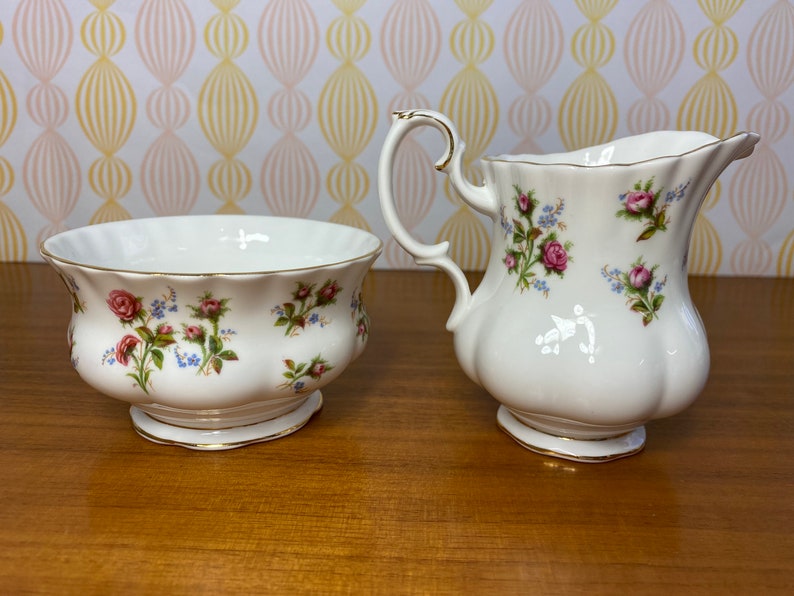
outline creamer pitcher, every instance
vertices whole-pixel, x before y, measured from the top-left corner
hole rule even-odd
[[[444,115],[428,110],[398,111],[384,143],[379,166],[379,192],[384,218],[395,239],[419,264],[435,266],[451,276],[457,297],[446,327],[453,332],[456,355],[465,373],[499,401],[498,425],[522,445],[534,451],[578,461],[605,461],[637,453],[645,444],[645,422],[678,413],[692,403],[706,383],[709,367],[709,353],[704,326],[691,300],[687,282],[687,251],[696,216],[708,190],[731,161],[750,155],[760,136],[745,131],[722,141],[706,133],[666,131],[643,134],[576,151],[544,155],[503,155],[483,158],[484,185],[477,186],[464,179],[461,166],[464,147],[453,124]],[[391,188],[395,152],[408,132],[425,124],[441,131],[448,142],[446,153],[437,163],[465,202],[494,221],[490,259],[482,281],[473,293],[462,271],[447,254],[448,242],[428,246],[413,239],[399,220]]]

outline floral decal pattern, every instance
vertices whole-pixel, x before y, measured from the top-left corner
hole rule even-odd
[[[80,299],[79,294],[80,289],[76,281],[73,276],[58,270],[58,275],[66,287],[72,300],[73,313],[81,313],[85,312],[85,302]]]
[[[290,389],[296,394],[307,392],[310,388],[306,381],[307,377],[312,380],[319,381],[321,377],[334,368],[319,354],[309,362],[296,363],[293,359],[288,359],[282,360],[287,370],[283,374],[286,381],[277,387],[281,389]]]
[[[618,196],[622,206],[616,213],[617,217],[633,221],[640,221],[644,223],[644,228],[642,232],[637,238],[637,242],[650,239],[658,231],[667,231],[667,226],[671,221],[666,211],[672,203],[681,200],[684,196],[690,181],[679,185],[665,194],[662,201],[663,188],[653,190],[654,176],[646,181],[639,180],[631,190]]]
[[[512,243],[505,251],[504,262],[509,274],[517,275],[516,287],[522,292],[527,289],[533,288],[548,297],[550,289],[545,279],[540,279],[537,269],[548,277],[552,275],[563,277],[568,265],[573,259],[569,254],[573,244],[569,241],[563,242],[558,239],[558,233],[566,229],[564,222],[559,219],[564,210],[564,199],[558,198],[555,204],[544,205],[539,216],[535,219],[539,203],[532,189],[525,191],[515,184],[515,193],[513,200],[518,218],[508,218],[504,205],[501,210],[501,224],[506,237],[512,235]]]
[[[618,294],[625,295],[627,299],[627,304],[631,310],[641,315],[643,326],[647,326],[658,317],[657,313],[661,307],[665,297],[661,292],[667,281],[667,275],[660,279],[657,277],[658,264],[649,268],[641,256],[639,257],[627,272],[614,268],[610,269],[608,265],[602,269],[602,275],[611,285],[613,291]]]
[[[179,347],[175,328],[164,320],[167,314],[178,311],[176,292],[169,286],[169,292],[152,301],[148,310],[144,307],[142,298],[122,289],[116,289],[109,292],[106,302],[109,309],[118,319],[122,327],[134,332],[125,334],[117,343],[103,354],[102,363],[112,365],[117,363],[132,370],[126,374],[147,394],[152,387],[151,375],[154,370],[162,370],[166,352],[174,346],[180,368],[188,365],[198,367],[198,374],[220,374],[224,362],[238,360],[236,353],[224,348],[223,342],[228,340],[234,331],[219,329],[219,319],[229,311],[228,299],[217,299],[208,291],[199,297],[197,306],[187,306],[199,323],[195,325],[182,324],[182,339],[189,344],[196,346],[200,352],[187,356],[183,348]]]
[[[634,184],[632,189],[617,196],[622,206],[616,213],[616,217],[643,222],[644,228],[635,242],[649,241],[657,232],[665,232],[671,220],[667,212],[670,205],[684,198],[690,181],[688,180],[663,194],[664,188],[654,189],[654,176],[646,181],[641,180]],[[659,277],[658,271],[659,265],[648,266],[641,255],[630,266],[628,272],[605,265],[602,270],[602,275],[611,285],[613,292],[627,296],[627,304],[631,310],[641,315],[643,326],[649,325],[654,319],[658,319],[658,313],[665,298],[662,291],[667,281],[667,276]]]
[[[361,291],[353,294],[350,306],[352,312],[351,315],[356,326],[357,332],[356,330],[357,337],[365,342],[369,334],[370,324],[370,320],[363,303]]]
[[[224,348],[224,342],[228,342],[236,332],[229,329],[220,329],[220,319],[229,311],[228,298],[216,299],[211,292],[205,292],[200,298],[197,306],[187,305],[192,312],[192,317],[209,325],[208,329],[203,324],[191,325],[182,324],[184,340],[188,343],[197,346],[201,353],[201,360],[197,363],[198,373],[207,376],[213,373],[220,374],[225,361],[237,361],[238,357],[235,352]],[[188,359],[185,365],[196,365],[196,358],[194,354],[192,362]],[[179,357],[185,354],[177,349],[177,354],[181,366],[182,362]]]
[[[336,296],[342,289],[336,281],[328,279],[319,289],[315,290],[317,284],[308,284],[301,282],[296,282],[296,289],[292,295],[292,301],[277,305],[271,309],[271,314],[277,317],[274,327],[285,326],[285,336],[293,337],[297,335],[308,326],[318,325],[322,328],[328,325],[331,321],[316,311],[336,303]]]

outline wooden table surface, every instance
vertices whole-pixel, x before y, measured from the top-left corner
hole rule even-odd
[[[444,325],[453,297],[450,281],[437,272],[372,272],[365,287],[373,327],[366,353],[324,390],[325,406],[300,432],[279,440],[224,452],[197,452],[150,443],[133,432],[126,404],[107,398],[85,385],[69,365],[65,335],[70,312],[69,297],[53,272],[43,264],[0,264],[0,593],[97,594],[380,593],[561,594],[670,593],[749,594],[794,593],[794,280],[692,278],[692,292],[709,332],[713,365],[707,387],[692,407],[675,417],[649,423],[647,448],[636,456],[604,464],[579,464],[542,456],[526,451],[496,427],[497,402],[463,376]]]

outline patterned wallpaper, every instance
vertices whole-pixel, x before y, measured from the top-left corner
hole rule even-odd
[[[388,242],[378,267],[411,267],[412,261],[390,238],[380,216],[375,177],[380,147],[395,108],[426,107],[444,111],[456,124],[467,143],[466,174],[477,180],[477,157],[487,152],[560,152],[658,128],[697,129],[722,137],[747,128],[763,135],[753,157],[732,165],[709,195],[693,236],[691,271],[706,274],[794,275],[794,4],[789,0],[162,0],[4,0],[0,5],[0,260],[37,260],[37,242],[54,232],[95,222],[156,215],[239,212],[296,216],[337,221],[372,230]],[[442,145],[429,130],[407,140],[399,156],[396,190],[407,226],[422,240],[453,239],[453,255],[465,268],[481,268],[486,261],[490,224],[463,206],[431,164]]]

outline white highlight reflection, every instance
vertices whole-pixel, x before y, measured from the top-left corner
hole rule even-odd
[[[544,334],[539,334],[535,340],[536,345],[541,346],[541,354],[560,354],[560,344],[577,335],[578,327],[583,327],[587,338],[587,342],[579,341],[579,350],[588,357],[588,363],[595,363],[596,339],[595,326],[591,319],[584,312],[584,308],[577,304],[573,310],[574,318],[565,318],[554,315],[550,315],[555,326]]]
[[[259,242],[266,243],[270,241],[270,237],[268,235],[261,233],[256,233],[246,234],[242,228],[238,232],[238,237],[239,247],[241,250],[245,250],[250,242]]]

